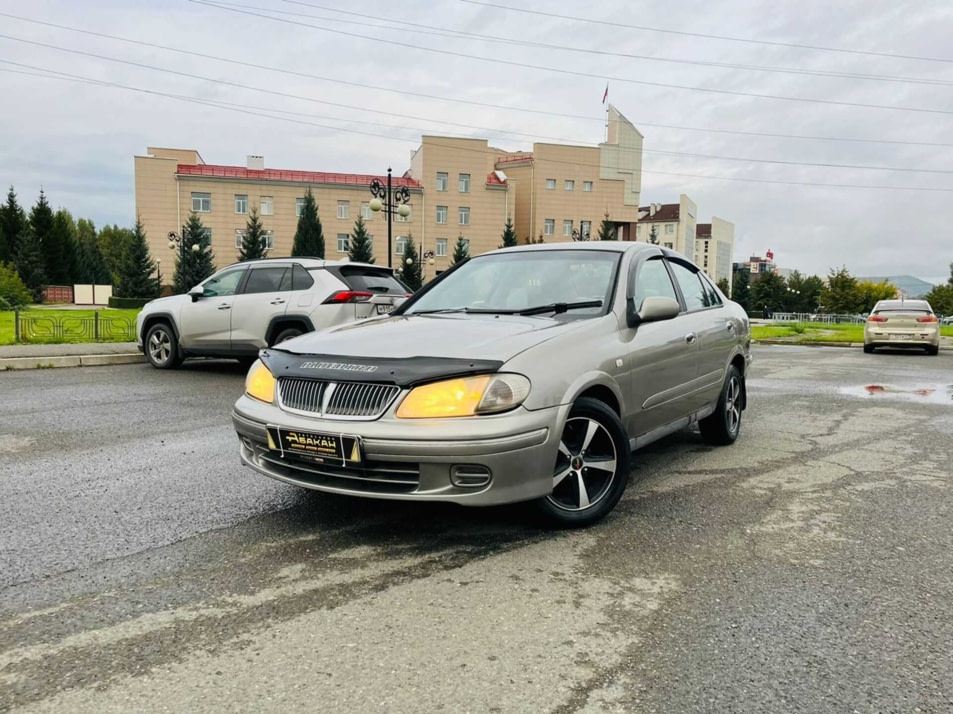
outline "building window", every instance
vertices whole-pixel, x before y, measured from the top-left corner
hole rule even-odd
[[[349,253],[349,235],[345,233],[346,234],[337,234],[337,249],[339,253]]]
[[[343,201],[339,200],[337,203],[337,219],[347,219],[349,216],[349,201]]]
[[[664,243],[664,247],[669,249],[673,249],[673,243],[669,242],[665,242],[667,243]]]
[[[665,227],[665,233],[670,235],[674,233],[674,225],[672,224],[666,224]]]
[[[580,232],[582,236],[586,236],[590,235],[591,227],[591,221],[580,221]]]
[[[555,219],[546,218],[544,221],[544,235],[550,236],[554,235]]]
[[[305,198],[296,198],[296,206],[295,213],[296,217],[300,218],[302,214],[304,208],[305,202]]]
[[[573,191],[574,189],[574,180],[565,180],[564,185],[565,190],[568,191]]]
[[[436,256],[440,257],[447,256],[448,244],[448,240],[445,238],[437,238],[435,244],[435,252]]]
[[[591,192],[593,189],[593,182],[591,181],[584,181],[583,184],[583,191],[586,192]]]
[[[469,225],[470,221],[470,207],[460,207],[458,210],[459,225]]]
[[[398,237],[395,242],[395,253],[399,255],[403,255],[404,254],[407,242],[407,237]]]
[[[436,206],[436,224],[446,224],[447,222],[448,210],[447,206]]]
[[[260,196],[260,214],[263,216],[269,216],[274,215],[274,199],[270,196]]]
[[[563,225],[564,223],[563,234],[565,236],[571,236],[573,228],[573,220],[564,220]]]
[[[411,215],[406,216],[402,216],[398,212],[394,218],[395,222],[402,222],[406,223],[411,221]]]
[[[267,230],[263,232],[265,246],[266,250],[274,250],[274,234],[272,230]]]
[[[247,214],[248,210],[248,195],[234,195],[235,203],[235,214]]]
[[[245,229],[236,229],[235,234],[235,247],[241,250],[246,233]],[[266,249],[270,250],[274,248],[274,242],[273,231],[263,231],[264,241]]]
[[[243,242],[245,234],[245,230],[241,229],[235,229],[235,247],[239,249],[242,247]]]
[[[470,174],[459,174],[459,191],[463,193],[468,193],[470,190]]]
[[[361,218],[366,221],[368,220],[372,220],[373,216],[373,211],[370,210],[369,202],[361,202]]]
[[[469,253],[470,244],[470,240],[467,238],[463,238],[461,237],[464,246]]]
[[[636,234],[637,238],[642,236],[642,226],[637,224],[636,229]]]
[[[555,190],[556,188],[556,179],[546,179],[546,189],[549,190]]]
[[[444,191],[448,190],[448,173],[444,172],[438,172],[436,175],[436,191]]]
[[[206,193],[192,192],[191,196],[192,198],[192,211],[197,212],[211,212],[211,193]]]

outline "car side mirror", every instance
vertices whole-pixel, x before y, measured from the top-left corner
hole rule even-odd
[[[198,301],[200,298],[204,297],[204,287],[200,285],[196,286],[189,290],[188,294],[191,298],[193,303]]]
[[[653,296],[644,298],[640,310],[636,311],[633,298],[629,298],[627,302],[627,324],[630,328],[634,328],[644,323],[668,320],[677,317],[681,310],[679,303],[672,298],[657,296]]]

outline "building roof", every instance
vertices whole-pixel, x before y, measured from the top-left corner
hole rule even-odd
[[[181,175],[233,179],[251,181],[276,181],[313,184],[326,184],[356,186],[368,186],[375,178],[386,182],[386,176],[273,169],[256,170],[237,166],[211,165],[198,165],[178,164],[177,174]],[[422,189],[421,184],[414,179],[394,176],[391,184],[396,187],[405,186],[409,189]]]
[[[654,215],[650,217],[651,206],[639,207],[639,222],[665,222],[678,221],[680,216],[680,204],[659,204]]]
[[[486,178],[486,185],[491,186],[503,186],[507,185],[506,180],[501,180],[495,171],[489,173]]]
[[[708,223],[706,224],[702,224],[698,223],[700,224],[696,224],[696,239],[702,237],[711,237],[712,230],[712,224]]]

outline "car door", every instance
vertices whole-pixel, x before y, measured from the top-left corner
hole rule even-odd
[[[691,337],[682,315],[669,320],[641,324],[636,329],[623,329],[623,338],[629,343],[631,414],[627,415],[629,434],[641,435],[681,418],[681,401],[697,373],[697,342]],[[652,296],[668,297],[678,301],[679,297],[663,258],[659,255],[649,259],[638,266],[631,292],[636,310],[640,309],[643,299]]]
[[[276,318],[284,315],[292,298],[292,263],[268,263],[252,265],[239,293],[234,299],[231,314],[231,350],[236,353],[256,353],[259,349],[267,347],[266,338],[270,324]]]
[[[235,296],[246,274],[246,269],[243,265],[226,269],[214,275],[201,284],[203,288],[203,294],[183,307],[179,316],[180,342],[185,350],[200,353],[227,353],[230,349],[230,323],[232,306]]]
[[[683,321],[693,335],[698,346],[697,375],[685,399],[683,410],[686,414],[696,411],[718,398],[731,349],[735,339],[735,327],[715,290],[710,287],[699,269],[689,262],[669,256],[667,261],[677,284],[686,310]]]

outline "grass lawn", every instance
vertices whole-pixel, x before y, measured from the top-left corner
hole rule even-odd
[[[21,317],[39,318],[34,325],[34,332],[20,342],[39,343],[70,343],[93,342],[95,333],[94,321],[95,309],[83,310],[30,309],[21,311]],[[100,342],[120,342],[133,341],[137,309],[124,310],[100,309]],[[0,312],[0,345],[8,345],[15,344],[14,311]]]
[[[790,338],[796,340],[812,342],[847,342],[862,343],[864,338],[864,324],[851,324],[803,323],[798,325],[756,325],[751,327],[752,339],[757,340]],[[953,338],[953,326],[941,326],[941,335]]]

